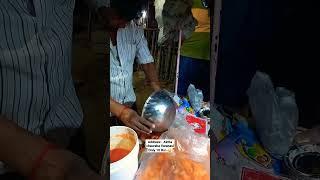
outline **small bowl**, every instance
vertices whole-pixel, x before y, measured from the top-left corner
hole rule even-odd
[[[176,104],[172,97],[171,97],[169,92],[165,90],[159,90],[161,91],[157,91],[150,95],[150,96],[145,103],[142,112],[142,117],[150,121],[155,124],[156,128],[152,131],[158,132],[162,132],[167,130],[171,125],[175,119],[176,115]]]

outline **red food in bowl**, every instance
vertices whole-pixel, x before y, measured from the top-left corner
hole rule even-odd
[[[113,163],[118,161],[122,159],[130,153],[130,151],[122,148],[116,148],[110,151],[110,162]]]

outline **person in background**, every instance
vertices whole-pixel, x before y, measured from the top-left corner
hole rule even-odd
[[[12,179],[23,179],[19,175],[14,173],[8,177],[6,173],[8,169],[3,166],[12,166],[14,172],[18,171],[22,175],[27,175],[27,172],[21,167],[27,164],[31,166],[30,162],[35,161],[34,156],[41,151],[40,149],[45,148],[45,140],[38,138],[28,140],[25,133],[21,128],[33,135],[45,138],[48,142],[56,144],[66,149],[70,144],[72,137],[78,134],[83,120],[83,115],[79,101],[74,88],[71,71],[71,61],[73,18],[73,12],[75,0],[64,0],[60,1],[52,0],[26,0],[22,1],[0,1],[0,116],[7,117],[0,119],[0,158],[0,177],[1,180]],[[108,0],[95,0],[97,10],[100,7],[108,7],[110,3]],[[47,177],[54,176],[54,172],[43,169],[43,173],[47,173]],[[107,15],[108,8],[100,8],[99,12]],[[1,121],[10,121],[20,127],[14,127],[14,125]],[[72,157],[72,153],[65,153],[65,158]],[[24,164],[16,164],[11,162],[20,162]],[[50,166],[51,161],[46,165]],[[63,162],[61,165],[68,162]]]
[[[194,17],[198,22],[198,24],[195,29],[195,30],[190,38],[186,39],[183,38],[183,43],[181,48],[181,52],[179,70],[178,90],[178,94],[183,96],[187,94],[187,90],[190,84],[193,84],[198,89],[202,90],[204,97],[204,101],[210,101],[210,20],[209,11],[201,0],[194,0],[193,2],[192,13]]]
[[[110,102],[111,122],[111,126],[116,125],[124,125],[132,128],[138,132],[151,133],[153,128],[156,127],[152,123],[138,115],[136,111],[136,98],[133,86],[133,65],[136,57],[138,62],[142,67],[151,86],[155,91],[160,89],[160,87],[156,69],[154,65],[154,60],[148,48],[147,41],[144,36],[144,32],[142,28],[138,27],[132,20],[136,18],[138,13],[142,10],[141,8],[143,1],[126,0],[122,1],[115,0],[110,2],[113,9],[109,14],[110,22],[107,26],[110,37],[110,82],[111,94]]]

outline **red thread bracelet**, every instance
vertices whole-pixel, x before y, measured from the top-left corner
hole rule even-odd
[[[53,144],[50,144],[50,143],[46,145],[41,152],[34,162],[33,165],[31,173],[29,177],[29,180],[33,180],[35,178],[37,170],[38,170],[41,165],[41,164],[45,157],[47,155],[50,150],[58,148],[57,147],[57,146]]]
[[[123,108],[122,109],[120,113],[118,118],[121,118],[123,113],[126,109],[130,109],[128,108],[130,107],[126,106]]]

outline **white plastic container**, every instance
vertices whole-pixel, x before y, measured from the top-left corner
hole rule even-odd
[[[138,169],[138,160],[139,146],[138,137],[135,131],[130,128],[123,126],[112,126],[114,127],[110,127],[110,151],[116,148],[121,148],[125,149],[130,150],[130,153],[122,159],[113,163],[110,164],[110,179],[113,180],[133,180],[135,177],[136,173]]]

